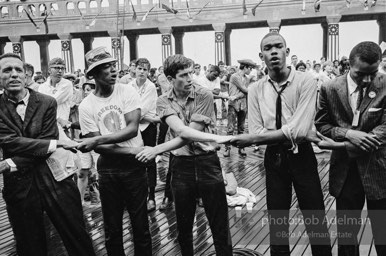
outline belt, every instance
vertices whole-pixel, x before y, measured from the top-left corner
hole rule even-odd
[[[214,155],[218,152],[216,151],[206,151],[208,152],[204,152],[200,154],[192,155],[172,155],[174,154],[170,153],[173,157],[196,157],[205,156]]]

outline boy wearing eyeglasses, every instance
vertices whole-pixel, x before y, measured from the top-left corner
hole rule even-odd
[[[39,92],[53,97],[56,99],[58,105],[57,112],[57,118],[59,129],[61,128],[64,130],[68,129],[71,125],[69,118],[71,106],[71,101],[73,94],[73,86],[72,82],[62,77],[66,70],[65,65],[65,61],[60,58],[54,58],[49,61],[48,68],[49,77],[48,77],[47,81],[39,86]]]

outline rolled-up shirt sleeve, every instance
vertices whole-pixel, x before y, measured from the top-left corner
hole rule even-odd
[[[165,122],[165,119],[169,116],[174,115],[178,116],[178,113],[172,108],[171,107],[167,97],[159,97],[157,100],[157,110],[156,108],[157,114],[160,118],[162,122]]]
[[[316,111],[317,85],[317,81],[311,77],[307,76],[301,85],[299,95],[299,99],[297,103],[296,109],[293,115],[287,124],[283,125],[281,129],[285,135],[288,139],[295,143],[302,141],[306,136],[309,130],[311,130],[313,125]]]

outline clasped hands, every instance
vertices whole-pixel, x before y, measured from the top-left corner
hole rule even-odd
[[[93,138],[87,138],[80,140],[58,140],[57,145],[58,147],[62,147],[64,149],[72,151],[74,153],[76,153],[78,149],[79,150],[82,152],[88,152],[93,150],[98,144],[97,138],[95,137],[91,137]]]

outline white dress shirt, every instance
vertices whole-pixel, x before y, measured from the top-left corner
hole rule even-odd
[[[289,77],[280,85],[273,81],[268,75],[251,85],[248,91],[248,110],[249,134],[259,134],[268,131],[276,130],[276,101],[278,96],[278,92],[284,84],[289,83],[281,94],[282,106],[282,125],[281,129],[287,139],[292,142],[295,154],[297,150],[296,143],[302,141],[306,136],[308,131],[312,129],[316,110],[317,82],[310,73],[296,71],[291,69]]]
[[[349,103],[352,109],[353,113],[355,113],[357,105],[358,95],[359,97],[359,92],[357,89],[358,85],[355,82],[351,77],[349,72],[347,75],[347,82],[349,98]],[[366,88],[363,88],[363,93],[365,93]]]
[[[152,118],[156,117],[156,104],[158,96],[157,93],[156,86],[148,79],[146,79],[146,81],[140,88],[137,84],[137,80],[135,79],[129,83],[129,85],[134,87],[140,96],[141,102],[141,119],[139,124],[139,128],[141,132],[145,130],[151,122],[142,119],[145,117],[152,117]]]
[[[70,111],[73,93],[73,87],[72,82],[68,80],[63,78],[57,83],[55,87],[51,85],[51,78],[48,78],[46,82],[40,85],[39,90],[39,92],[53,97],[56,99],[58,105],[57,110],[57,118],[60,118],[64,120],[69,120]]]

